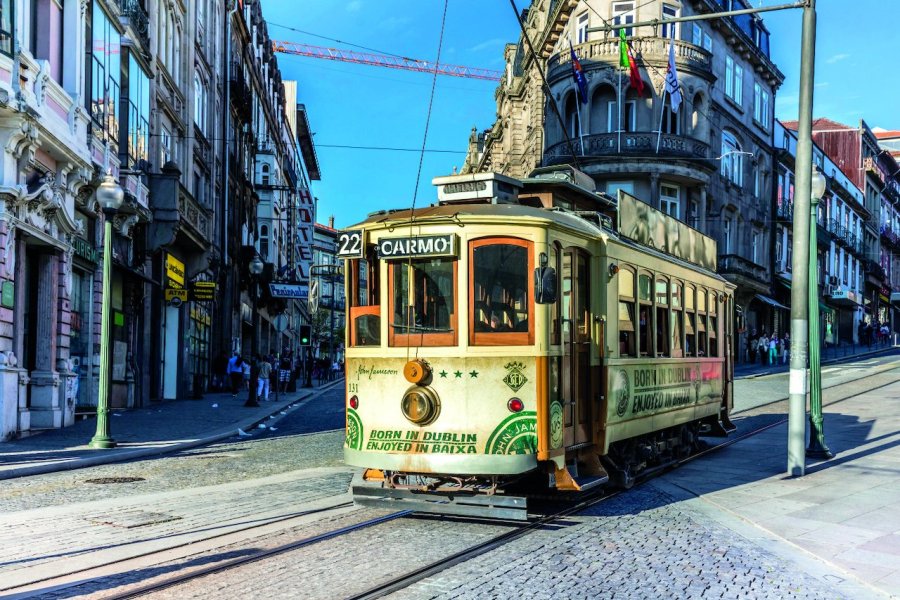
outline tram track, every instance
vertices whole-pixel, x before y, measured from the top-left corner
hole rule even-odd
[[[592,492],[560,510],[536,518],[525,524],[509,524],[512,529],[474,545],[381,583],[350,597],[355,600],[379,598],[395,592],[501,547],[557,521],[589,509],[624,492],[622,489],[609,492]],[[305,547],[337,538],[374,526],[412,515],[414,511],[404,510],[377,517],[250,554],[172,576],[137,587],[129,583],[124,591],[104,594],[104,598],[113,599],[142,597],[212,575],[261,561]],[[26,586],[1,590],[4,597],[22,598],[70,587],[93,580],[116,576],[116,571],[93,577],[92,572],[119,568],[118,574],[128,571],[128,563],[140,558],[146,559],[161,553],[157,551],[72,572],[31,582]],[[645,484],[663,473],[786,423],[788,418],[782,418],[698,451],[690,456],[646,471],[636,478],[635,487]],[[289,515],[207,538],[203,542],[280,523],[285,523],[302,517],[352,507],[352,502],[344,502]],[[824,402],[827,407],[896,383],[900,378],[892,378],[871,388]],[[826,389],[839,388],[898,368],[894,366],[860,378],[835,384]],[[754,410],[770,407],[786,400],[780,399],[736,413],[747,419]]]

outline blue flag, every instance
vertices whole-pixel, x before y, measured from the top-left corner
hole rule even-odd
[[[588,89],[586,78],[580,63],[570,41],[570,52],[572,69],[578,92],[579,99],[581,103],[586,104],[588,103]]]

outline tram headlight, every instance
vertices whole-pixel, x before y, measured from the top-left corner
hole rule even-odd
[[[522,400],[517,397],[513,397],[509,399],[507,406],[510,412],[516,413],[521,412],[524,408],[524,404]]]
[[[401,401],[401,410],[406,418],[414,424],[421,426],[428,425],[436,420],[440,413],[440,401],[436,393],[429,387],[421,387],[417,386],[408,390],[404,395]]]

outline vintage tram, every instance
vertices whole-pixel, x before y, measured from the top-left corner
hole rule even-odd
[[[425,208],[379,212],[339,234],[339,256],[346,258],[346,463],[363,469],[353,491],[358,503],[406,506],[418,511],[525,518],[523,485],[575,492],[608,482],[628,488],[643,469],[667,464],[695,449],[700,433],[723,435],[731,428],[733,285],[715,273],[715,241],[621,191],[617,198],[594,192],[589,179],[573,168],[537,173],[522,181],[491,173],[435,178],[440,202]]]

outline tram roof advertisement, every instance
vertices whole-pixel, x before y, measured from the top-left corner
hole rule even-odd
[[[665,214],[625,192],[620,190],[618,196],[618,233],[641,244],[669,254],[690,263],[715,271],[716,267],[717,248],[715,241],[671,216]]]

